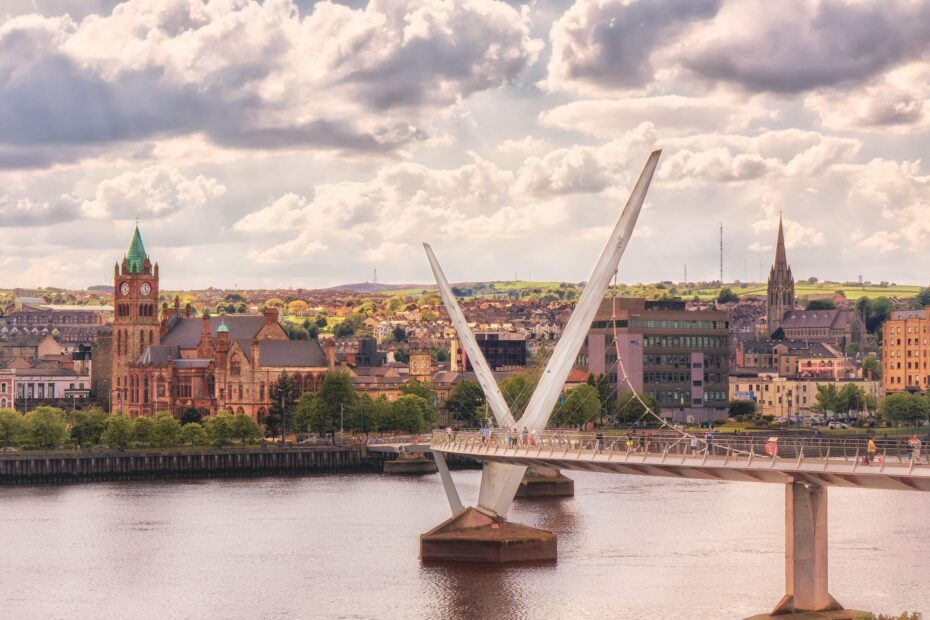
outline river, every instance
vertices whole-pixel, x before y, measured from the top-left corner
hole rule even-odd
[[[517,567],[425,566],[418,561],[418,536],[449,516],[438,476],[411,478],[370,475],[348,475],[178,482],[141,482],[0,488],[0,618],[431,618],[740,618],[771,609],[784,591],[784,489],[778,485],[692,481],[573,472],[577,496],[565,500],[517,501],[510,517],[515,521],[552,530],[559,534],[559,561],[554,565]],[[878,612],[930,611],[930,493],[830,489],[830,576],[832,593],[844,606]],[[453,472],[464,499],[477,497],[478,471]]]

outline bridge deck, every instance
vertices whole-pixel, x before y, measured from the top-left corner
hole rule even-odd
[[[870,465],[864,462],[865,449],[852,449],[849,442],[819,439],[810,441],[780,441],[766,453],[766,438],[715,439],[711,446],[701,445],[694,451],[682,437],[637,440],[628,446],[626,438],[600,438],[590,433],[564,433],[545,431],[525,441],[499,433],[485,439],[477,432],[461,432],[451,437],[442,433],[434,433],[430,449],[445,454],[473,458],[480,461],[547,467],[570,470],[670,477],[674,478],[779,483],[800,482],[823,486],[901,490],[930,491],[930,465],[919,464],[902,444],[880,445]]]

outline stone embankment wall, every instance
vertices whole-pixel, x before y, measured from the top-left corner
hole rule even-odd
[[[369,454],[364,444],[351,446],[319,447],[193,449],[76,451],[42,453],[29,451],[3,454],[0,458],[0,485],[42,483],[81,482],[86,481],[259,476],[287,474],[351,472],[381,472],[385,455]]]

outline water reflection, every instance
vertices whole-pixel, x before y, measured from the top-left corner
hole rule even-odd
[[[92,617],[343,618],[740,618],[771,608],[784,592],[784,491],[779,485],[723,483],[576,473],[574,499],[518,501],[510,519],[559,534],[559,561],[554,565],[506,567],[420,564],[417,537],[450,516],[438,477],[334,476],[0,488],[0,609],[4,618]],[[830,590],[845,606],[889,613],[930,609],[930,529],[925,525],[930,493],[830,490]],[[462,470],[453,474],[467,503],[476,498],[479,472]]]

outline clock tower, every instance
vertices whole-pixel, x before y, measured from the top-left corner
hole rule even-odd
[[[151,262],[145,250],[138,227],[136,226],[129,248],[121,263],[114,266],[114,316],[112,344],[111,410],[136,416],[142,405],[151,402],[153,386],[141,385],[137,377],[130,377],[129,365],[135,363],[149,345],[160,344],[160,329],[158,313],[159,276],[158,265]]]

